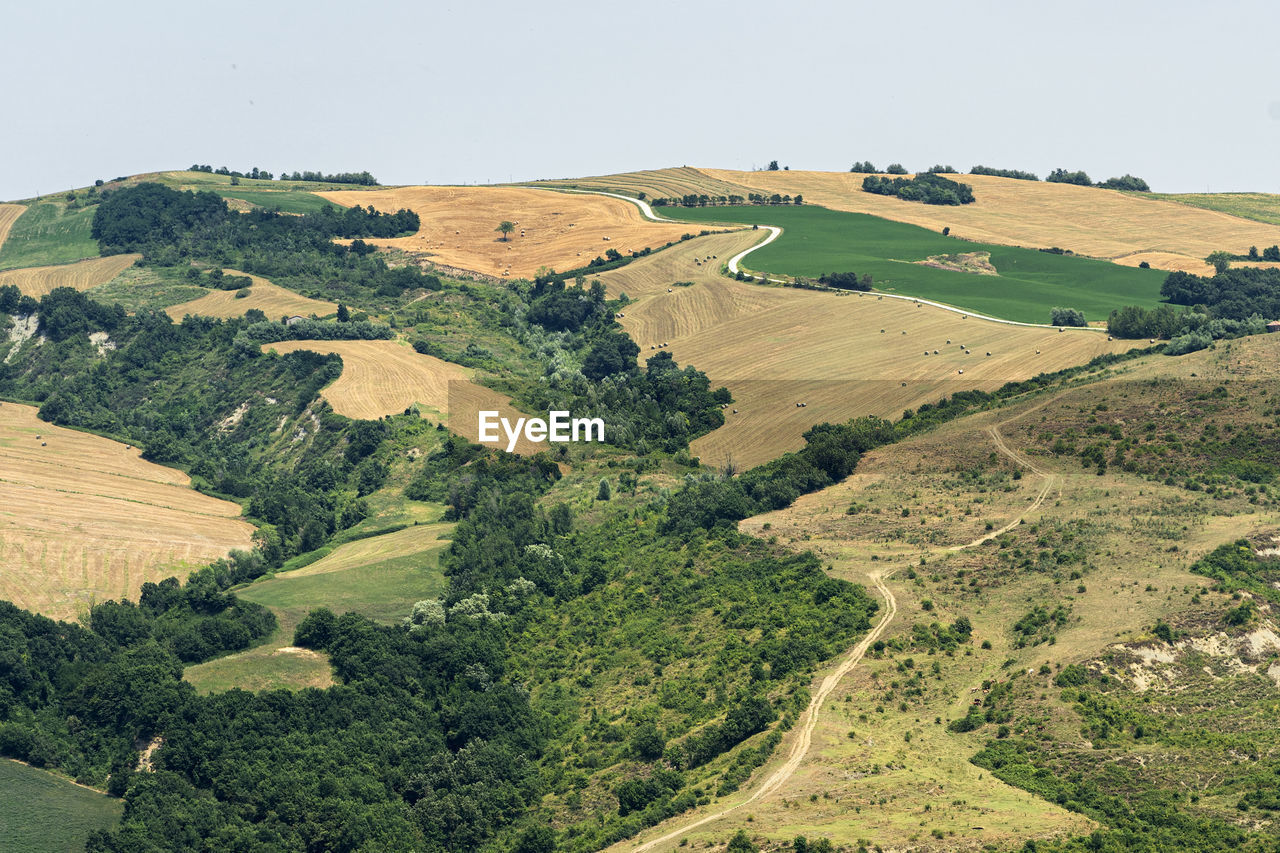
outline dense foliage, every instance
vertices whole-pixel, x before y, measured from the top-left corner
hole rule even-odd
[[[1031,172],[1024,171],[1013,169],[1005,169],[976,165],[970,169],[970,174],[979,175],[985,175],[1010,178],[1021,180],[1038,181],[1039,179],[1037,175]]]
[[[959,205],[971,203],[975,200],[970,185],[947,179],[936,173],[923,173],[910,178],[889,178],[870,175],[863,180],[862,191],[883,195],[893,196],[908,201],[916,201],[936,205]]]

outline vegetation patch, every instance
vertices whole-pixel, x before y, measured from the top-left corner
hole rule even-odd
[[[720,210],[673,208],[667,214],[673,218],[702,222],[732,219],[740,222],[779,225],[784,234],[746,259],[751,268],[772,273],[816,278],[827,271],[849,269],[872,275],[879,290],[922,297],[1002,318],[1044,324],[1052,308],[1066,303],[1092,316],[1103,317],[1126,304],[1154,306],[1159,303],[1163,272],[1123,267],[1106,262],[954,239],[925,229],[875,217],[807,205],[803,207],[735,208],[731,216]],[[933,256],[985,253],[999,274],[981,279],[981,286],[976,286],[974,275],[920,264]]]

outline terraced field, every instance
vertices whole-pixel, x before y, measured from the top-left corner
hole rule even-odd
[[[764,286],[734,281],[718,274],[716,265],[763,234],[749,231],[698,239],[599,276],[611,293],[626,292],[635,302],[625,308],[621,323],[641,347],[642,361],[665,343],[680,364],[691,363],[734,392],[735,403],[726,411],[727,425],[694,442],[691,450],[707,464],[749,467],[803,446],[802,433],[813,424],[871,414],[889,417],[962,389],[992,390],[1005,383],[1083,363],[1100,354],[1128,350],[1134,342],[1111,341],[1097,331],[1059,331],[998,324],[903,300],[880,298],[874,294],[834,293]],[[692,286],[670,287],[674,281],[694,281]]]
[[[198,315],[225,319],[242,316],[251,309],[258,309],[264,312],[269,319],[275,320],[285,316],[316,316],[321,317],[335,313],[337,305],[328,301],[315,300],[274,284],[262,277],[250,275],[252,282],[248,296],[241,298],[237,296],[237,291],[212,291],[199,298],[166,308],[166,312],[177,322],[187,315]],[[224,271],[227,275],[249,275],[238,271],[229,269]]]
[[[343,373],[321,393],[338,414],[357,419],[376,419],[388,414],[395,414],[417,405],[423,414],[448,423],[452,429],[474,441],[479,441],[478,411],[494,410],[509,419],[525,416],[512,408],[507,397],[472,381],[473,370],[418,352],[402,341],[289,341],[263,345],[264,351],[289,352],[303,349],[324,353],[335,353],[343,359]],[[521,439],[515,448],[518,453],[533,453],[545,449],[547,445],[531,444]]]
[[[562,270],[582,267],[611,248],[625,254],[679,240],[688,228],[677,224],[654,223],[643,219],[636,206],[625,201],[589,195],[550,192],[514,187],[408,187],[362,191],[323,192],[318,194],[342,206],[371,205],[386,212],[409,207],[421,217],[421,229],[413,236],[368,242],[415,253],[437,263],[496,276],[533,277],[542,266]],[[494,229],[505,219],[517,225],[507,242]]]
[[[240,506],[194,492],[182,472],[143,461],[137,449],[106,439],[40,422],[33,407],[3,402],[0,406],[0,566],[0,598],[55,618],[73,619],[94,601],[126,597],[136,599],[142,583],[184,573],[236,549],[250,549],[253,527],[240,519]]]
[[[141,254],[123,254],[89,259],[69,264],[12,269],[0,272],[0,285],[16,285],[23,294],[38,298],[58,287],[71,287],[79,291],[87,290],[110,282],[141,258]]]

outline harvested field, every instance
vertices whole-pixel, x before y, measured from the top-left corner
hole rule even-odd
[[[137,597],[142,583],[179,575],[236,549],[251,547],[252,526],[240,519],[240,506],[194,492],[183,473],[141,460],[139,450],[107,439],[40,422],[33,407],[3,402],[0,406],[0,566],[0,598],[55,618],[74,618],[94,601]]]
[[[79,291],[84,291],[111,281],[141,258],[141,254],[124,254],[88,259],[68,264],[14,269],[0,272],[0,285],[16,285],[23,294],[38,298],[59,287],[71,287]]]
[[[365,191],[322,192],[318,194],[340,205],[371,205],[386,212],[408,207],[418,213],[422,221],[419,232],[409,237],[368,241],[375,245],[406,250],[441,264],[495,276],[532,277],[543,266],[563,271],[583,266],[612,248],[624,254],[677,241],[689,226],[645,221],[635,205],[621,200],[588,195],[509,187],[434,187],[427,186]],[[495,229],[504,219],[514,222],[517,228],[505,243]]]
[[[19,216],[26,210],[26,206],[14,204],[0,204],[0,248],[2,248],[10,229]]]
[[[752,172],[706,169],[700,171],[712,180],[745,185],[755,192],[803,194],[806,202],[840,210],[866,213],[937,230],[950,226],[952,235],[970,240],[1038,248],[1057,246],[1087,256],[1115,260],[1138,253],[1150,253],[1153,268],[1183,269],[1217,250],[1244,252],[1250,245],[1267,246],[1280,242],[1280,227],[1215,211],[1096,188],[977,175],[948,176],[973,186],[976,202],[959,207],[932,206],[861,191],[864,175],[851,173],[794,171]]]
[[[292,341],[263,345],[263,351],[274,350],[280,353],[302,350],[338,354],[344,361],[343,373],[321,393],[338,414],[357,419],[376,419],[388,414],[397,414],[417,404],[423,413],[446,423],[457,432],[474,441],[479,441],[478,411],[495,410],[508,419],[524,416],[512,408],[507,397],[472,381],[473,370],[420,353],[403,341],[377,341]],[[546,445],[531,444],[521,439],[515,451],[528,454],[546,449]]]
[[[643,191],[648,199],[679,197],[690,193],[713,195],[745,195],[746,189],[743,185],[709,177],[705,171],[690,167],[677,167],[665,169],[639,171],[612,175],[534,182],[536,186],[594,189],[634,196]]]
[[[866,415],[889,417],[962,389],[993,390],[1004,383],[1086,362],[1099,354],[1129,350],[1137,342],[1109,341],[1104,333],[1022,327],[968,318],[939,308],[867,294],[821,292],[748,284],[718,275],[715,267],[695,265],[695,258],[718,254],[712,264],[762,236],[760,231],[703,238],[599,276],[612,294],[623,290],[636,301],[625,309],[621,322],[640,346],[642,362],[665,343],[680,364],[692,364],[732,391],[736,402],[726,411],[727,425],[693,442],[692,452],[708,464],[750,467],[803,446],[802,433],[814,424]],[[673,281],[694,281],[693,286],[667,288]]]
[[[243,316],[248,310],[256,308],[264,312],[268,318],[274,320],[284,316],[323,316],[335,313],[338,307],[334,303],[312,299],[273,284],[264,278],[250,275],[252,281],[247,298],[238,298],[235,291],[212,291],[199,298],[166,308],[166,312],[177,322],[187,315],[199,315],[224,319]],[[227,275],[248,275],[238,271],[229,269],[224,271]]]
[[[672,197],[690,193],[716,195],[756,193],[802,195],[808,203],[840,210],[864,213],[937,230],[950,226],[952,235],[970,240],[1035,248],[1060,247],[1081,254],[1135,266],[1145,259],[1155,268],[1207,272],[1202,259],[1215,250],[1243,252],[1251,245],[1266,247],[1280,242],[1276,196],[1246,194],[1242,202],[1232,194],[1175,196],[1141,195],[1066,184],[1027,181],[979,175],[949,176],[973,186],[976,202],[960,207],[931,206],[863,192],[861,173],[798,171],[756,172],[684,167],[550,182],[543,184]]]

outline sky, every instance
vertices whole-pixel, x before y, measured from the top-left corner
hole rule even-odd
[[[684,165],[737,169],[761,168],[773,159],[793,169],[847,170],[854,161],[899,162],[911,170],[944,163],[965,171],[976,164],[1038,172],[1084,169],[1095,181],[1131,172],[1164,192],[1280,191],[1280,54],[1269,46],[1280,26],[1280,4],[1264,0],[1209,2],[840,2],[555,2],[350,2],[92,3],[77,2],[6,4],[0,16],[0,199],[24,198],[125,175],[205,163],[232,169],[370,171],[383,183],[480,183],[583,176]]]

